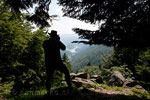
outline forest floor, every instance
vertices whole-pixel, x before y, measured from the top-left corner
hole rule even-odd
[[[29,97],[23,97],[21,96],[14,99],[9,99],[12,100],[150,100],[150,98],[145,97],[145,95],[135,95],[131,90],[132,89],[126,88],[125,88],[122,90],[121,91],[119,90],[105,89],[101,87],[102,88],[82,88],[78,89],[76,88],[72,90],[71,91],[64,87],[60,88],[58,88],[52,91],[50,95],[43,94],[45,95],[40,95]],[[138,91],[136,91],[137,93],[138,94]]]

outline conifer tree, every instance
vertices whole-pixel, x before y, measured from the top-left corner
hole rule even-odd
[[[70,73],[71,72],[72,72],[71,68],[71,64],[70,63],[69,58],[65,52],[62,58],[63,60],[63,61],[67,67]]]
[[[64,62],[69,62],[69,59],[66,53],[65,52],[62,58]]]
[[[87,65],[88,66],[92,66],[91,62],[89,61]]]
[[[87,41],[79,41],[80,44],[80,42],[88,44],[103,44],[108,46],[123,47],[127,47],[134,48],[143,49],[147,47],[150,47],[150,40],[148,34],[149,36],[150,30],[150,11],[149,9],[150,5],[150,1],[148,0],[59,0],[59,4],[63,6],[64,15],[73,18],[93,24],[95,24],[99,25],[99,28],[95,31],[81,29],[77,28],[73,30],[82,38],[85,39],[89,40]]]

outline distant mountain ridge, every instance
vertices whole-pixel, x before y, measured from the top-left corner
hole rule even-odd
[[[112,52],[113,48],[108,47],[101,45],[96,46],[98,45],[94,46],[92,46],[84,51],[79,53],[78,55],[77,53],[75,59],[71,61],[72,69],[75,73],[76,72],[84,67],[86,67],[89,62],[93,65],[96,66],[102,63],[101,57],[107,54],[110,54]]]
[[[99,65],[102,61],[101,62],[101,57],[106,54],[108,54],[112,52],[113,48],[102,45],[91,45],[91,46],[83,44],[73,43],[71,42],[79,40],[78,35],[74,34],[63,34],[65,35],[60,35],[61,39],[62,42],[66,45],[67,49],[65,51],[61,51],[62,56],[65,52],[67,54],[70,59],[71,65],[72,65],[72,69],[75,73],[76,72],[87,65],[88,62],[90,62],[94,65]]]
[[[78,38],[79,36],[75,34],[63,34],[59,36],[61,37],[61,41],[65,44],[67,48],[66,51],[61,51],[63,55],[63,53],[65,53],[69,56],[70,60],[74,59],[73,55],[74,57],[74,55],[80,53],[78,52],[84,51],[84,49],[89,47],[90,46],[80,43],[81,44],[75,43],[71,43],[74,41],[81,40]]]

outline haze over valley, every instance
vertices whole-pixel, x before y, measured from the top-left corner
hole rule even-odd
[[[109,47],[101,45],[86,45],[82,43],[72,43],[73,41],[82,40],[78,38],[78,35],[74,34],[61,34],[60,37],[61,37],[61,41],[66,45],[67,49],[65,51],[61,51],[62,56],[65,52],[69,58],[69,59],[71,63],[72,69],[75,73],[76,72],[87,65],[90,61],[92,64],[93,65],[99,65],[102,61],[101,62],[101,57],[107,54],[110,54],[111,53],[113,49]]]

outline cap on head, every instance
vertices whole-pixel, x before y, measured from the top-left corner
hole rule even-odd
[[[51,33],[48,34],[52,37],[58,36],[57,35],[57,31],[53,30],[52,29]]]

